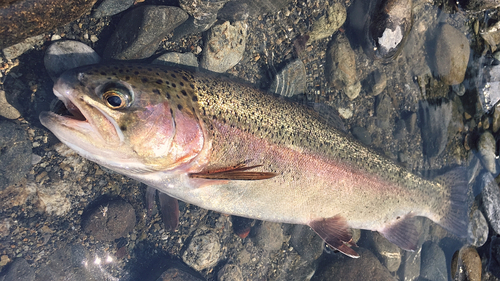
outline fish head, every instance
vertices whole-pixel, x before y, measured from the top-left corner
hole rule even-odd
[[[60,115],[53,112],[43,112],[40,116],[41,123],[51,131],[63,142],[82,156],[115,171],[130,175],[148,173],[156,171],[174,171],[179,167],[190,163],[200,152],[203,146],[203,134],[195,107],[197,101],[191,73],[159,66],[118,64],[116,65],[97,65],[87,66],[68,71],[61,75],[54,85],[54,93],[64,104],[71,115]]]

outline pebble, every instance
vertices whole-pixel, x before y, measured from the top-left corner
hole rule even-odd
[[[277,251],[281,248],[285,239],[283,234],[282,225],[281,223],[276,223],[272,222],[262,221],[261,225],[257,228],[255,228],[255,235],[253,238],[254,244],[255,242],[256,247],[260,248],[265,249],[270,252]]]
[[[283,96],[287,97],[291,97],[298,94],[304,93],[306,89],[306,84],[307,78],[306,71],[304,63],[299,59],[297,59],[287,64],[276,76],[269,90],[271,92]]]
[[[231,264],[226,264],[217,274],[218,279],[216,280],[221,281],[244,281],[243,276],[241,270],[237,265]]]
[[[482,189],[481,197],[482,195],[482,207],[484,210],[485,215],[494,231],[498,234],[500,233],[500,192],[499,187],[490,173],[485,173],[480,177]]]
[[[363,248],[357,248],[356,251],[360,254],[360,258],[356,259],[343,256],[339,256],[328,260],[316,273],[311,280],[314,281],[331,281],[333,276],[335,280],[378,280],[383,281],[396,280],[391,274],[379,261],[375,256],[375,255],[368,250]]]
[[[309,35],[310,37],[310,42],[323,39],[329,37],[341,27],[344,23],[346,19],[347,15],[346,7],[339,3],[335,3],[327,8],[327,14],[323,16],[314,22],[312,29]]]
[[[93,236],[97,241],[112,241],[119,238],[127,236],[133,229],[136,223],[136,216],[135,211],[132,205],[121,199],[116,199],[118,200],[107,201],[92,207],[84,213],[82,220],[82,227],[85,232]]]
[[[353,113],[351,109],[347,108],[338,108],[338,110],[339,114],[342,118],[347,119],[351,118],[353,115]]]
[[[443,24],[438,29],[436,40],[435,59],[437,75],[445,84],[450,85],[460,84],[464,80],[466,68],[467,68],[470,52],[469,42],[467,38],[464,34],[455,28],[447,24]]]
[[[488,131],[484,131],[480,136],[478,146],[478,150],[482,164],[492,174],[496,175],[498,171],[496,157],[495,153],[496,143],[494,136]]]
[[[484,66],[484,71],[483,78],[487,83],[477,83],[481,85],[477,90],[479,97],[480,102],[482,107],[485,112],[488,112],[493,109],[496,104],[500,101],[500,65],[495,65],[491,66]]]
[[[472,214],[468,228],[468,243],[473,246],[480,247],[486,243],[488,236],[489,231],[487,222],[484,216],[480,211],[476,209]]]
[[[326,55],[325,74],[330,85],[338,89],[342,89],[351,101],[358,96],[361,89],[361,84],[358,80],[357,75],[355,54],[351,47],[349,42],[344,34],[338,34],[335,39],[331,42]]]
[[[189,273],[180,269],[176,268],[169,268],[169,269],[162,273],[161,276],[155,281],[203,281],[203,279],[196,277]]]
[[[104,0],[94,11],[93,16],[97,18],[114,15],[126,10],[132,6],[134,4],[135,0]]]
[[[440,104],[432,104],[427,101],[419,101],[418,116],[419,123],[421,130],[421,134],[423,145],[423,154],[427,159],[439,156],[444,150],[448,142],[448,128],[452,115],[452,103],[443,99]]]
[[[361,127],[355,127],[352,129],[352,133],[355,138],[365,145],[369,146],[371,144],[372,140],[370,133],[365,128]]]
[[[198,61],[195,55],[194,54],[189,52],[187,53],[168,52],[162,55],[155,59],[152,63],[155,64],[160,64],[174,66],[179,65],[183,65],[197,68],[198,66]]]
[[[225,72],[237,64],[242,59],[246,44],[247,38],[247,31],[248,25],[244,22],[239,21],[232,24],[228,21],[221,24],[213,26],[208,33],[206,43],[202,53],[202,58],[200,64],[202,68],[215,72],[221,73]]]
[[[37,35],[39,36],[35,36],[28,38],[21,42],[11,46],[3,49],[3,53],[6,59],[8,60],[12,60],[20,56],[26,52],[34,48],[35,45],[43,43],[44,37],[43,35]]]
[[[178,7],[164,6],[145,5],[133,9],[125,14],[120,21],[115,31],[112,35],[105,48],[103,57],[107,59],[127,60],[149,58],[158,48],[159,44],[164,38],[169,33],[188,18],[188,14]]]
[[[8,186],[16,183],[25,177],[31,168],[31,163],[32,145],[28,138],[28,135],[24,128],[14,122],[5,120],[0,120],[0,191],[5,189]]]
[[[390,242],[380,234],[377,232],[369,232],[368,236],[372,243],[374,250],[375,255],[376,255],[384,266],[391,272],[395,272],[400,268],[401,262],[402,257],[400,248],[394,244]]]
[[[429,280],[438,281],[442,280],[447,281],[448,279],[447,272],[447,268],[445,255],[443,251],[436,243],[432,242],[427,242],[422,245],[421,263],[420,276]]]
[[[478,253],[474,247],[469,246],[465,246],[453,254],[451,265],[451,272],[453,280],[460,281],[481,281],[482,265],[481,259]]]
[[[44,58],[44,64],[47,71],[52,80],[56,81],[59,76],[64,72],[71,69],[81,66],[99,63],[101,59],[97,53],[92,48],[85,44],[77,41],[69,40],[53,42],[46,50]]]
[[[384,130],[388,130],[390,126],[390,122],[393,110],[393,105],[391,99],[388,95],[384,94],[385,95],[380,95],[377,97],[377,101],[375,109],[376,116],[377,118],[376,123],[378,127]]]
[[[204,270],[216,266],[220,258],[221,254],[221,245],[219,241],[219,237],[215,233],[211,232],[207,233],[202,233],[199,231],[197,231],[191,240],[187,248],[182,255],[182,260],[189,266],[198,271]]]
[[[0,116],[4,117],[8,119],[16,119],[20,117],[21,117],[21,113],[13,106],[8,102],[5,91],[1,90],[0,91]]]
[[[30,266],[26,260],[22,258],[16,258],[9,266],[6,271],[4,275],[0,276],[0,281],[35,281],[35,273],[34,269]]]
[[[46,0],[33,2],[21,1],[4,1],[1,3],[10,3],[0,5],[0,36],[0,49],[11,46],[27,38],[38,35],[51,30],[57,27],[62,26],[79,18],[93,6],[96,0],[70,0],[66,1],[54,0]],[[21,23],[30,23],[28,24],[19,24]]]

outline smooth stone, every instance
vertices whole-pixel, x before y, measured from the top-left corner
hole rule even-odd
[[[7,99],[5,91],[1,90],[0,91],[0,116],[4,117],[8,119],[16,119],[20,117],[21,117],[21,113],[13,106],[11,105]]]
[[[194,54],[189,52],[187,53],[168,52],[160,56],[154,60],[153,60],[152,64],[159,64],[173,66],[179,65],[183,65],[197,68],[199,65],[198,66],[198,61],[195,55]]]
[[[375,256],[375,255],[368,250],[363,248],[357,248],[356,251],[360,254],[360,258],[355,259],[344,256],[340,256],[330,259],[325,262],[311,279],[313,281],[347,280],[370,280],[375,281],[379,280],[382,281],[396,280],[391,274],[379,261]]]
[[[220,258],[221,252],[221,245],[219,241],[219,237],[213,232],[205,233],[198,231],[193,237],[190,242],[187,248],[182,255],[182,260],[189,266],[198,271],[204,270],[216,266]]]
[[[338,34],[331,42],[326,55],[325,74],[330,85],[331,86],[338,89],[343,89],[345,94],[352,100],[358,96],[361,89],[361,83],[358,81],[356,65],[356,56],[346,36],[342,34]]]
[[[443,251],[436,243],[432,242],[427,242],[422,245],[421,265],[420,276],[429,280],[438,281],[442,280],[446,281],[448,280],[447,273],[447,268],[445,255]]]
[[[367,78],[363,81],[363,87],[370,97],[371,96],[377,96],[385,90],[387,83],[387,77],[385,73],[378,70],[376,70],[369,74]]]
[[[480,135],[478,146],[478,151],[481,157],[480,158],[483,165],[490,173],[496,175],[498,171],[497,166],[497,162],[495,153],[496,143],[494,136],[488,131],[486,131]]]
[[[309,227],[305,225],[294,225],[287,231],[291,235],[289,243],[302,259],[306,261],[312,261],[316,260],[321,256],[323,252],[324,244],[323,240]]]
[[[132,7],[135,1],[136,0],[105,0],[96,8],[93,14],[93,16],[97,18],[114,15],[126,10],[131,7]]]
[[[230,1],[225,4],[218,12],[217,18],[220,20],[233,22],[246,20],[249,16],[249,8],[247,3],[240,2],[236,1]]]
[[[11,46],[27,38],[38,35],[51,30],[57,27],[62,26],[79,18],[93,6],[96,0],[70,0],[66,1],[54,0],[11,0],[9,4],[0,6],[0,49]]]
[[[481,211],[476,209],[473,213],[469,224],[468,233],[468,243],[473,246],[480,247],[486,243],[488,236],[489,231],[488,224],[484,216]]]
[[[401,262],[402,257],[400,248],[394,244],[390,242],[380,234],[377,232],[370,232],[369,236],[371,240],[375,255],[376,255],[384,266],[391,272],[395,272],[400,268]]]
[[[287,64],[276,76],[269,90],[270,92],[281,95],[287,97],[291,97],[298,94],[304,93],[306,89],[307,76],[305,66],[301,59],[297,59]]]
[[[497,104],[495,107],[494,113],[493,114],[493,118],[492,127],[493,133],[497,133],[500,128],[500,104]]]
[[[65,40],[63,41],[57,41],[51,44],[46,50],[44,58],[44,64],[47,71],[52,80],[56,81],[61,74],[66,71],[77,67],[99,63],[101,59],[97,53],[92,48],[85,44],[77,41],[69,40]]]
[[[85,232],[93,236],[97,241],[112,241],[119,238],[124,237],[132,231],[136,223],[136,216],[135,211],[132,205],[121,199],[108,201],[92,207],[85,213],[82,219],[82,227]]]
[[[448,129],[450,122],[452,119],[452,111],[453,107],[450,101],[443,100],[440,104],[432,104],[426,101],[419,101],[418,116],[423,145],[423,154],[427,159],[439,156],[444,150],[448,142]]]
[[[355,138],[365,145],[370,145],[372,141],[372,139],[370,133],[365,128],[361,127],[355,127],[352,129],[352,133]]]
[[[309,34],[310,38],[310,42],[326,38],[330,36],[340,28],[344,23],[346,19],[347,15],[346,9],[343,4],[338,3],[334,3],[333,5],[328,7],[327,14],[318,19],[313,25],[311,33]]]
[[[244,281],[243,276],[241,270],[237,265],[233,264],[226,264],[218,273],[217,275],[218,279],[216,280],[221,281]]]
[[[0,277],[0,281],[35,281],[35,273],[34,269],[30,266],[26,260],[22,258],[17,258],[8,266],[7,270],[4,270],[5,274]]]
[[[237,64],[242,59],[247,39],[247,30],[248,26],[246,23],[239,21],[232,24],[228,21],[227,21],[222,24],[213,26],[207,35],[207,39],[202,54],[202,58],[200,64],[202,68],[215,72],[221,73],[225,72]]]
[[[403,255],[402,262],[398,271],[398,275],[402,277],[400,280],[409,281],[413,281],[418,280],[420,275],[421,261],[421,248],[416,251],[411,252],[409,251],[403,251]]]
[[[464,246],[459,250],[454,253],[451,264],[451,269],[452,279],[458,281],[481,281],[482,265],[481,259],[478,253],[474,247],[468,246]]]
[[[32,143],[29,140],[28,135],[24,128],[14,122],[5,120],[0,120],[0,191],[5,189],[8,186],[16,183],[25,177],[31,168]]]
[[[353,115],[353,113],[351,109],[347,108],[338,108],[339,115],[344,119],[348,119],[352,117]]]
[[[395,127],[393,135],[395,139],[400,140],[404,139],[407,135],[406,126],[405,121],[402,119],[398,119],[398,121],[396,121]]]
[[[189,273],[178,268],[169,268],[169,269],[162,273],[161,276],[155,281],[203,281],[203,279],[196,277]]]
[[[120,21],[116,30],[112,35],[105,48],[103,57],[107,59],[128,60],[149,58],[157,50],[161,40],[174,29],[188,18],[188,14],[178,7],[164,6],[145,5],[133,9],[125,14]]]
[[[500,192],[499,187],[490,173],[485,173],[480,177],[482,189],[481,195],[482,197],[482,207],[484,210],[485,215],[494,231],[498,234],[500,234]]]
[[[485,66],[482,74],[486,83],[479,83],[480,86],[477,90],[479,96],[479,100],[483,111],[490,112],[494,107],[500,100],[500,65],[494,65],[490,66]]]
[[[44,36],[42,35],[37,35],[39,36],[35,36],[28,38],[21,42],[11,46],[3,49],[3,53],[6,59],[8,60],[12,60],[20,56],[26,52],[34,48],[34,46],[38,44],[42,44],[44,40]]]
[[[283,234],[282,225],[281,223],[276,223],[272,222],[262,221],[261,225],[255,229],[255,235],[253,238],[254,244],[255,242],[256,247],[264,249],[269,252],[278,251],[282,246],[285,239]]]
[[[470,52],[469,42],[467,38],[464,34],[455,28],[447,24],[443,24],[438,29],[436,42],[435,59],[437,75],[445,84],[450,85],[460,84],[464,79],[468,63]]]
[[[377,101],[375,109],[376,116],[377,118],[376,123],[378,127],[384,130],[385,130],[389,129],[391,116],[392,115],[393,107],[391,99],[388,95],[384,94],[385,95],[380,95],[377,97]]]

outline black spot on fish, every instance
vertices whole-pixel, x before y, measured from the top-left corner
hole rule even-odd
[[[170,113],[172,117],[174,114],[172,108],[170,108]]]
[[[121,69],[117,72],[122,73],[123,73],[123,70]]]
[[[184,83],[182,82],[179,83],[181,84],[179,85],[184,86]]]
[[[177,99],[180,99],[180,96],[178,95],[176,95]]]
[[[131,71],[128,69],[126,69],[125,72],[128,73]]]
[[[156,72],[156,75],[159,76],[160,76],[160,73]]]
[[[148,71],[152,71],[152,68],[147,68]]]
[[[108,75],[104,72],[100,72],[101,75],[105,76]]]
[[[107,77],[107,80],[111,80],[111,77]]]
[[[167,91],[166,93],[166,98],[169,99],[172,97],[170,95]]]
[[[116,76],[117,75],[116,72],[112,72],[112,75]]]
[[[134,74],[137,75],[139,74],[139,71],[135,71]]]
[[[157,89],[153,89],[152,91],[154,94],[161,95],[160,91]]]
[[[184,90],[181,91],[181,92],[183,96],[187,96],[187,92]]]
[[[174,78],[176,78],[176,75],[172,73],[171,76]]]
[[[176,88],[176,84],[174,83],[172,83],[172,87],[175,88]]]
[[[182,79],[186,81],[187,83],[188,81],[187,77],[183,76],[182,75]]]
[[[179,73],[179,71],[177,70],[172,70],[176,73]]]
[[[143,83],[147,83],[149,81],[146,77],[142,77],[141,80]]]
[[[117,66],[112,67],[116,70],[118,70],[120,68]]]
[[[166,84],[169,85],[170,85],[170,82],[169,81],[165,81]]]
[[[126,76],[125,79],[125,80],[129,81],[127,80],[130,80],[131,77],[130,76]]]
[[[190,84],[190,86],[193,90],[194,89],[194,85],[192,84]]]
[[[193,96],[192,99],[193,102],[197,102],[198,100],[196,96]]]
[[[127,126],[125,125],[121,125],[120,128],[120,130],[125,131],[127,130]]]
[[[183,106],[180,104],[178,104],[177,107],[180,111],[181,110],[183,109]]]
[[[159,79],[155,81],[157,82],[155,83],[159,84],[163,84],[163,80]]]
[[[138,66],[137,69],[144,69],[140,66]]]

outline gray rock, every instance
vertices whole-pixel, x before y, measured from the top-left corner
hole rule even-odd
[[[202,58],[200,64],[202,68],[215,72],[221,73],[225,72],[237,64],[242,59],[247,39],[247,29],[248,27],[246,23],[240,21],[233,24],[227,21],[223,23],[224,24],[213,26],[208,34],[206,43],[202,53]]]
[[[398,275],[402,278],[399,280],[409,281],[413,281],[418,279],[420,275],[421,261],[421,247],[419,249],[413,252],[408,251],[404,251],[403,254],[402,263],[398,271]]]
[[[496,146],[496,142],[494,137],[489,131],[485,131],[485,132],[481,134],[478,145],[478,150],[482,164],[492,174],[496,175],[498,170],[497,167],[495,151]]]
[[[431,242],[427,242],[422,246],[421,267],[420,272],[420,276],[429,280],[437,281],[441,280],[448,281],[447,271],[447,267],[445,255],[443,251],[436,243]]]
[[[306,89],[306,84],[307,78],[306,71],[304,63],[299,59],[297,59],[287,64],[276,76],[269,90],[270,92],[281,95],[287,97],[291,97],[295,95],[303,93]]]
[[[369,236],[373,244],[374,252],[381,262],[390,272],[394,272],[398,270],[401,263],[402,256],[400,248],[394,244],[390,242],[377,232],[370,232]]]
[[[484,210],[485,215],[494,231],[498,234],[500,233],[500,191],[498,185],[495,181],[493,177],[490,173],[485,173],[480,177],[482,189],[481,197],[482,195],[482,207]]]
[[[145,5],[136,8],[125,14],[119,23],[116,31],[114,32],[106,46],[103,57],[121,60],[127,60],[147,58],[154,54],[163,38],[175,28],[187,19],[188,15],[180,8],[167,6],[161,6]]]
[[[161,276],[155,281],[203,281],[203,279],[198,278],[187,272],[177,268],[169,268],[169,269],[162,273]]]
[[[500,1],[496,0],[471,0],[467,1],[466,9],[472,11],[482,11],[490,9],[494,9],[500,6]]]
[[[207,30],[214,25],[217,20],[217,16],[218,12],[224,5],[229,0],[216,0],[212,1],[206,0],[180,0],[179,3],[181,8],[191,16],[187,20],[177,27],[174,31],[173,41],[176,41],[185,36],[191,34],[195,34],[203,32]]]
[[[292,225],[288,231],[291,235],[289,243],[293,248],[300,256],[303,260],[308,261],[312,261],[316,260],[321,256],[323,252],[324,244],[323,240],[309,227],[305,225]]]
[[[385,95],[380,95],[377,97],[377,101],[375,110],[377,119],[376,122],[377,126],[385,130],[389,129],[391,116],[393,111],[393,107],[391,99],[389,96],[384,94]]]
[[[436,40],[435,59],[437,76],[446,84],[451,85],[460,84],[464,80],[466,68],[467,68],[470,52],[469,42],[467,38],[464,34],[455,28],[447,24],[443,24],[438,29]]]
[[[155,64],[160,64],[174,66],[178,65],[182,65],[189,66],[197,68],[198,66],[198,62],[196,56],[192,53],[185,53],[169,52],[162,55],[155,59],[152,63]]]
[[[36,35],[38,36],[31,37],[26,39],[22,42],[19,43],[3,49],[3,52],[6,59],[11,60],[12,60],[20,56],[26,52],[34,48],[35,45],[43,43],[44,35]]]
[[[248,4],[246,3],[235,1],[230,1],[225,4],[223,8],[219,10],[217,17],[220,20],[233,22],[246,20],[249,16],[249,11]]]
[[[97,53],[92,48],[85,44],[77,41],[69,40],[62,41],[57,41],[53,43],[48,47],[44,57],[44,64],[47,72],[54,82],[63,72],[81,66],[99,63],[101,59]]]
[[[493,115],[492,126],[493,133],[497,133],[500,128],[500,104],[497,104],[495,107]]]
[[[15,119],[20,118],[21,114],[15,107],[11,105],[7,99],[5,91],[1,90],[0,91],[0,116],[2,116],[8,119]]]
[[[96,240],[101,241],[112,241],[120,237],[124,237],[134,229],[136,222],[136,218],[135,211],[131,204],[128,203],[121,199],[106,202],[93,207],[85,213],[82,225],[83,230],[91,235],[93,235]]]
[[[335,3],[327,8],[327,14],[323,16],[314,22],[311,33],[309,34],[310,38],[310,42],[323,39],[329,37],[343,25],[346,19],[347,13],[346,9],[341,3]]]
[[[460,281],[481,281],[482,265],[481,259],[478,253],[474,247],[468,246],[464,246],[459,250],[455,252],[452,258],[451,267],[451,273],[453,280]]]
[[[248,6],[249,15],[253,17],[261,15],[267,13],[273,13],[282,9],[289,5],[293,0],[234,0],[230,2],[246,3]]]
[[[132,6],[134,4],[135,0],[105,0],[96,8],[93,14],[93,16],[97,18],[114,15],[126,10]]]
[[[282,224],[278,223],[262,221],[261,225],[255,229],[255,236],[253,240],[256,246],[260,248],[266,249],[266,251],[272,252],[281,249],[282,246],[285,239],[283,233]]]
[[[477,89],[482,108],[486,113],[493,109],[496,104],[500,101],[500,65],[495,65],[493,66],[485,66],[484,71],[483,78],[486,82]]]
[[[31,163],[32,145],[28,138],[27,132],[19,125],[11,121],[1,120],[0,121],[0,191],[24,178],[31,168]]]
[[[385,73],[378,70],[376,70],[369,74],[367,77],[363,82],[363,87],[370,97],[371,96],[377,96],[385,90],[387,82],[387,77]]]
[[[483,214],[478,210],[474,210],[468,227],[468,243],[473,246],[477,247],[481,247],[487,241],[489,231],[487,222]]]
[[[366,145],[370,145],[372,141],[372,139],[370,134],[365,128],[361,127],[355,127],[352,129],[352,133],[354,137],[362,143]]]
[[[199,271],[213,267],[217,264],[220,258],[221,254],[221,245],[219,241],[219,237],[214,233],[210,232],[206,233],[202,233],[201,231],[197,231],[191,240],[187,248],[182,255],[183,261],[189,266],[198,271]]]
[[[363,248],[357,248],[356,251],[360,254],[360,258],[354,259],[344,256],[340,256],[335,259],[331,259],[312,277],[311,281],[328,281],[332,280],[332,276],[336,280],[371,280],[375,281],[378,280],[382,281],[396,280],[391,274],[370,251]]]
[[[89,254],[83,246],[75,244],[76,245],[67,245],[57,250],[49,256],[47,264],[42,265],[36,273],[36,280],[39,281],[49,280],[60,281],[99,280],[104,277],[103,271],[100,271],[96,268],[102,265],[98,264],[94,264],[95,257],[91,258]]]
[[[34,269],[30,266],[26,260],[22,258],[16,258],[8,267],[4,275],[0,276],[0,281],[35,281],[35,273]]]
[[[226,264],[218,273],[217,275],[218,279],[216,280],[221,281],[244,281],[243,276],[241,270],[237,265],[231,264]]]
[[[491,241],[489,245],[489,249],[486,250],[489,257],[494,257],[496,258],[491,258],[488,260],[488,264],[486,265],[485,270],[486,272],[490,271],[492,275],[496,276],[500,276],[500,260],[496,257],[500,257],[500,239],[497,235],[493,235],[492,237],[491,235]],[[500,280],[497,278],[493,279],[484,279],[487,280]]]

